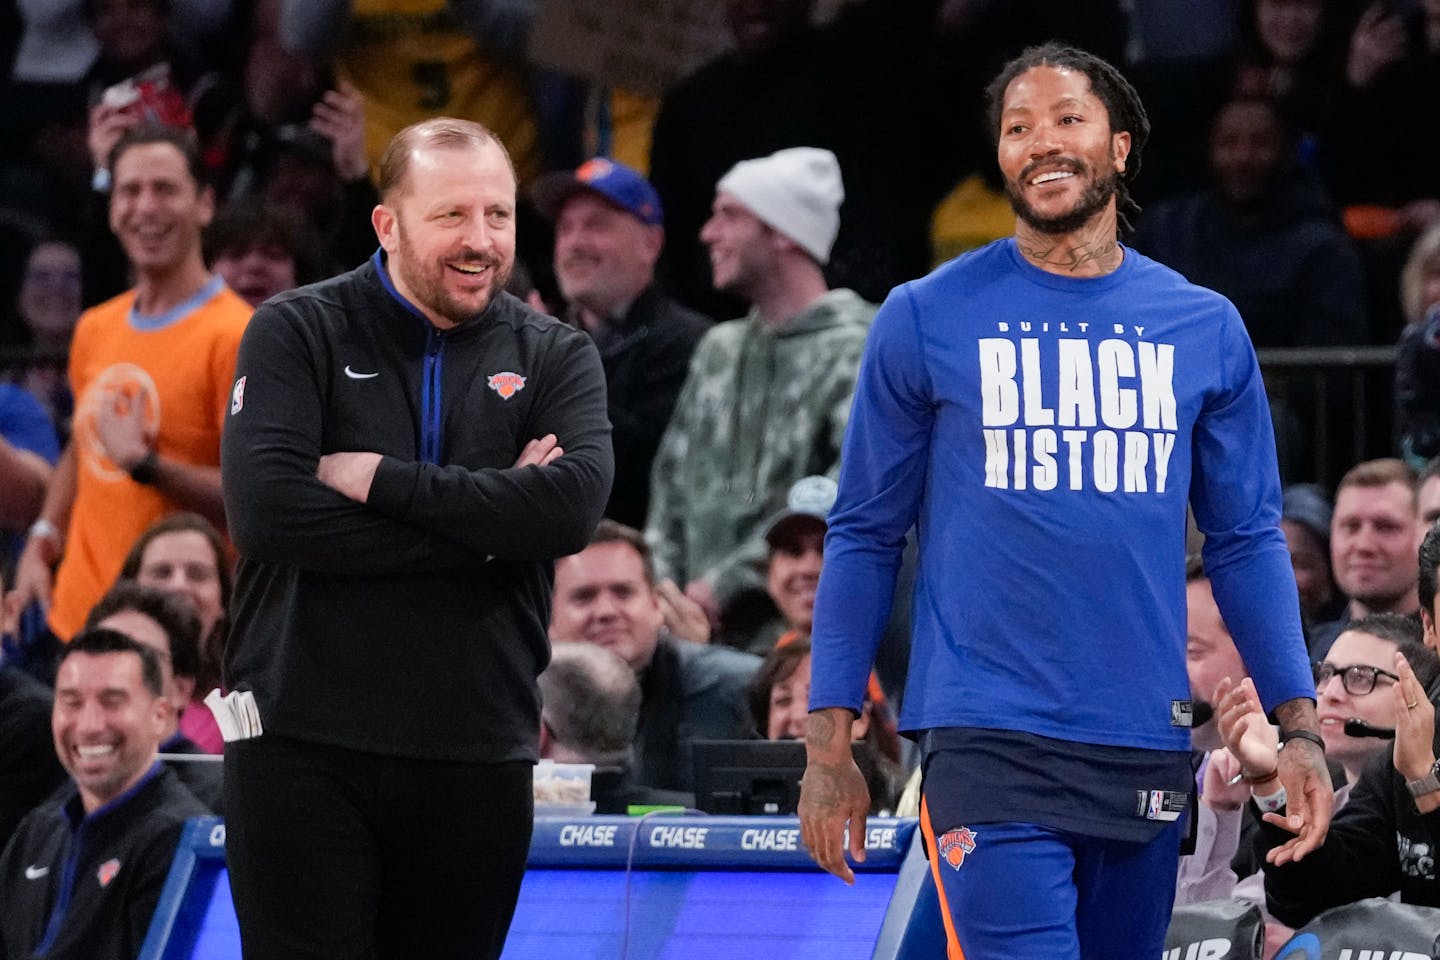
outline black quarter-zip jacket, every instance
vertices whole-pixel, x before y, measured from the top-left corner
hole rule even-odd
[[[87,816],[74,784],[26,816],[0,858],[0,960],[129,960],[140,953],[186,820],[209,812],[169,769],[157,763],[136,785]]]
[[[538,748],[539,696],[535,678],[548,662],[547,632],[554,559],[583,549],[600,517],[614,476],[605,382],[597,351],[585,334],[500,293],[480,317],[440,333],[393,289],[379,255],[350,273],[278,297],[257,310],[242,341],[222,446],[222,473],[230,532],[240,553],[225,670],[230,688],[253,690],[265,733],[399,757],[480,762],[534,759]],[[364,505],[325,487],[314,475],[320,455],[363,450],[383,455]],[[555,433],[565,454],[548,466],[512,467],[527,441]]]

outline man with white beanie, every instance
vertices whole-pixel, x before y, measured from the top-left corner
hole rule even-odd
[[[761,535],[767,509],[796,481],[808,475],[835,472],[864,340],[876,308],[848,289],[829,290],[823,272],[837,233],[844,191],[837,159],[827,150],[799,146],[738,163],[718,181],[711,216],[699,235],[709,251],[714,287],[741,297],[752,306],[748,316],[718,325],[702,339],[654,463],[646,536],[653,547],[658,574],[675,580],[716,619],[722,611],[747,620],[769,616],[761,571],[767,552]],[[743,631],[748,624],[730,621],[722,625]]]

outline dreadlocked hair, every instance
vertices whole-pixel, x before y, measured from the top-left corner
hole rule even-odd
[[[1011,83],[1022,74],[1036,67],[1045,66],[1082,73],[1089,80],[1091,91],[1106,109],[1112,132],[1129,132],[1131,140],[1131,149],[1116,187],[1117,217],[1121,231],[1127,233],[1133,229],[1132,220],[1142,212],[1130,195],[1129,183],[1140,171],[1142,150],[1150,134],[1151,126],[1140,97],[1128,80],[1110,63],[1084,50],[1056,43],[1049,43],[1028,48],[1004,66],[987,87],[987,116],[992,134],[998,141],[1000,118],[1005,92]]]

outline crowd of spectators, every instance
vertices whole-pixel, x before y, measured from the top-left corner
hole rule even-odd
[[[817,20],[815,0],[728,1],[733,48],[654,98],[562,75],[525,57],[540,0],[334,0],[0,0],[0,484],[4,584],[12,586],[0,686],[0,845],[31,809],[50,804],[75,823],[125,791],[95,790],[62,737],[62,715],[85,701],[96,665],[122,663],[126,693],[148,713],[123,718],[137,745],[121,780],[162,796],[166,810],[218,809],[218,765],[172,758],[223,750],[203,697],[221,684],[233,558],[219,509],[218,432],[243,317],[274,295],[360,265],[375,249],[373,168],[382,147],[405,123],[446,112],[486,123],[507,146],[521,182],[520,254],[510,291],[591,334],[609,380],[617,482],[592,545],[556,563],[542,752],[599,763],[602,811],[637,802],[693,802],[690,739],[801,736],[809,671],[808,633],[846,418],[869,319],[889,288],[985,236],[1003,200],[981,111],[981,86],[996,66],[1029,44],[1058,37],[1127,64],[1150,108],[1154,134],[1136,196],[1145,206],[1127,243],[1236,302],[1257,348],[1397,344],[1395,457],[1356,464],[1332,492],[1310,483],[1287,488],[1283,514],[1322,705],[1385,726],[1362,698],[1398,681],[1389,664],[1399,649],[1429,685],[1435,644],[1435,525],[1440,500],[1440,193],[1422,165],[1440,143],[1425,91],[1440,88],[1440,0],[1253,0],[1183,5],[1184,31],[1161,0],[840,0]],[[1210,820],[1181,897],[1256,896],[1299,872],[1259,867],[1267,837],[1247,791],[1214,723],[1196,727],[1197,780]],[[853,737],[870,745],[876,810],[893,808],[908,773],[894,723],[907,610],[898,609]],[[1191,571],[1191,663],[1197,702],[1243,675],[1201,571]],[[153,351],[123,384],[110,375],[129,348],[96,332],[128,321],[183,331],[204,323],[214,335]],[[1337,774],[1379,805],[1398,801],[1384,765],[1328,729]],[[576,100],[632,106],[603,156]],[[1433,859],[1421,884],[1408,860],[1401,896],[1436,905]],[[1298,926],[1316,909],[1283,893],[1277,921]],[[135,214],[138,192],[169,189],[164,215]],[[171,757],[179,777],[152,773],[153,753]],[[1273,403],[1281,443],[1296,411]],[[225,318],[198,309],[219,294]]]
[[[1182,860],[1176,905],[1232,898],[1260,905],[1265,917],[1267,957],[1323,910],[1370,897],[1398,897],[1402,902],[1435,906],[1434,829],[1427,799],[1410,800],[1404,782],[1417,780],[1434,761],[1434,703],[1440,695],[1440,663],[1436,635],[1436,567],[1440,547],[1440,458],[1417,473],[1397,458],[1358,463],[1345,477],[1327,528],[1320,525],[1330,506],[1314,488],[1291,488],[1286,497],[1284,528],[1297,571],[1306,566],[1310,581],[1337,584],[1348,601],[1333,621],[1307,617],[1321,729],[1336,791],[1336,818],[1319,854],[1297,863],[1266,856],[1285,835],[1263,816],[1284,811],[1284,794],[1276,795],[1273,768],[1274,735],[1246,687],[1246,673],[1197,558],[1191,560],[1187,593],[1187,663],[1197,707],[1192,739],[1199,797],[1197,841],[1194,854]],[[1431,719],[1421,727],[1413,712],[1423,708]],[[1247,749],[1240,746],[1245,730],[1253,731]],[[1242,725],[1231,725],[1243,714],[1254,715]]]
[[[939,252],[950,255],[956,220],[979,224],[1002,199],[990,164],[978,93],[989,72],[1027,43],[1060,38],[1127,64],[1151,110],[1155,134],[1136,196],[1146,207],[1133,243],[1237,302],[1258,347],[1389,344],[1422,325],[1436,295],[1397,294],[1399,275],[1418,236],[1440,223],[1440,200],[1417,164],[1437,133],[1423,118],[1423,93],[1440,63],[1440,7],[1432,0],[1253,0],[1187,5],[1183,19],[1166,15],[1166,4],[1093,0],[1067,5],[960,0],[731,3],[732,49],[659,95],[640,96],[528,62],[525,47],[536,25],[539,1],[319,2],[292,0],[75,0],[59,5],[8,1],[0,10],[0,110],[8,135],[0,153],[0,305],[6,376],[38,395],[64,439],[70,409],[58,371],[78,312],[127,288],[126,261],[106,225],[107,154],[121,131],[147,118],[189,125],[197,136],[219,209],[205,246],[207,259],[250,301],[355,265],[373,250],[371,168],[387,138],[407,122],[446,111],[484,121],[507,143],[525,190],[546,172],[569,172],[598,142],[577,102],[643,103],[598,141],[651,179],[664,243],[653,264],[661,291],[718,322],[743,311],[741,297],[712,282],[704,227],[717,180],[737,163],[789,147],[822,147],[835,155],[845,184],[840,226],[825,269],[829,284],[877,303],[894,284],[924,272]],[[524,208],[520,249],[553,311],[574,310],[550,243],[554,213]],[[1417,362],[1434,364],[1435,340],[1415,334]],[[1431,455],[1433,425],[1419,428],[1418,458]]]

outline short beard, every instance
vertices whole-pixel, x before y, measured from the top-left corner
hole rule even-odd
[[[503,292],[512,272],[497,258],[485,258],[494,273],[494,279],[488,296],[477,310],[452,298],[442,285],[433,288],[411,283],[412,290],[424,295],[426,299],[422,306],[427,307],[458,328],[484,314]]]
[[[1116,196],[1120,185],[1120,175],[1113,171],[1092,181],[1069,212],[1051,217],[1047,217],[1039,213],[1026,201],[1017,185],[1007,181],[1005,187],[1007,198],[1019,219],[1037,232],[1049,235],[1062,235],[1072,233],[1083,227],[1105,209],[1111,199]],[[1086,168],[1082,166],[1076,170],[1077,175],[1083,174]],[[1021,183],[1028,174],[1023,172]]]
[[[481,261],[491,268],[493,277],[489,295],[477,310],[450,297],[443,283],[443,265],[440,273],[434,277],[428,276],[422,264],[414,264],[414,273],[404,264],[397,264],[399,272],[418,301],[417,306],[431,311],[456,326],[461,326],[486,312],[494,301],[503,293],[513,270],[513,263],[507,264],[495,256],[466,251],[468,259]]]

